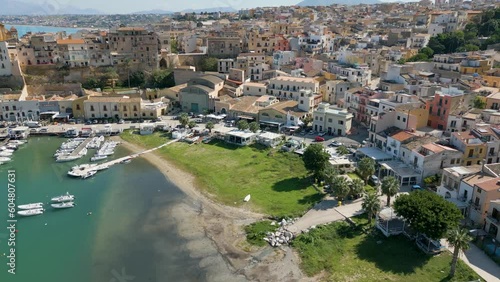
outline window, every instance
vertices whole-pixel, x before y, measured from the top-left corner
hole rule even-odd
[[[451,159],[450,164],[455,164],[455,159]]]
[[[400,116],[397,116],[397,120],[400,120]]]
[[[133,107],[133,111],[137,111],[137,106],[135,104]]]
[[[330,117],[328,120],[329,123],[332,123],[332,119]]]
[[[92,104],[90,107],[90,111],[94,111],[94,106]]]
[[[95,118],[95,114],[91,114],[91,117],[94,118]]]
[[[103,111],[107,111],[107,106],[105,104],[103,107]]]
[[[13,111],[16,111],[17,109],[15,105],[11,106],[13,107]]]
[[[126,111],[127,111],[127,106],[123,106],[123,110]]]
[[[343,125],[344,123],[344,121],[340,120],[339,119],[338,124]]]
[[[78,103],[76,106],[76,110],[80,110],[80,105]]]

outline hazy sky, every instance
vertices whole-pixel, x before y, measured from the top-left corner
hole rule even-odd
[[[71,5],[80,8],[94,8],[106,13],[128,13],[155,9],[159,9],[171,11],[180,11],[186,9],[193,9],[217,7],[232,7],[237,10],[243,8],[247,8],[269,6],[292,5],[299,3],[302,0],[216,0],[138,0],[54,0],[19,0],[25,2],[48,3],[56,7],[63,5]],[[381,0],[384,1],[395,1],[393,0]],[[406,1],[410,0],[402,0]]]

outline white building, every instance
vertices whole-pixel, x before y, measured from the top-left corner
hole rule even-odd
[[[332,135],[345,136],[351,129],[353,115],[345,109],[341,109],[326,103],[320,103],[317,109],[313,113],[313,127],[315,131],[323,132],[327,132],[327,134]]]
[[[276,69],[281,70],[281,66],[286,65],[291,65],[295,57],[295,52],[291,51],[275,51],[273,55],[273,69]]]
[[[0,43],[0,76],[11,76],[12,74],[12,63],[11,63],[8,49],[7,42],[3,41],[1,42]]]
[[[263,83],[249,82],[247,82],[242,85],[242,92],[244,96],[261,96],[266,95],[267,86]]]
[[[289,77],[280,76],[275,78],[270,79],[267,90],[267,94],[283,99],[298,100],[300,92],[300,90],[310,90],[314,93],[319,93],[319,82],[313,78],[309,78]]]
[[[338,79],[345,79],[351,82],[356,82],[364,86],[369,86],[371,79],[371,72],[370,68],[366,65],[362,65],[354,67],[347,67],[339,65],[331,64],[329,66],[329,72],[337,75]]]
[[[234,59],[219,59],[218,62],[218,72],[221,73],[229,73],[230,69],[235,67],[235,65],[236,63]]]
[[[420,49],[424,47],[426,47],[429,42],[431,36],[429,35],[431,34],[417,34],[413,35],[407,39],[407,48],[413,48]]]
[[[83,39],[63,39],[61,40],[57,40],[58,56],[55,60],[65,64],[72,67],[83,67],[89,65],[88,46]]]

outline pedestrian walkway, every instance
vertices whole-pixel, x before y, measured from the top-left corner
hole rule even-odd
[[[500,281],[500,267],[480,249],[475,245],[471,243],[469,249],[460,255],[460,257],[464,263],[465,263],[475,271],[481,277],[488,282],[496,282]],[[448,249],[453,253],[454,248],[448,245]]]

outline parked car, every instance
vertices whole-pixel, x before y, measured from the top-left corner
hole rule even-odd
[[[48,128],[42,128],[38,131],[41,133],[47,133],[48,132]]]
[[[338,147],[343,145],[344,144],[335,140],[331,142],[330,145],[334,147]]]
[[[411,187],[411,191],[413,191],[422,190],[420,191],[425,190],[419,185],[414,185]]]
[[[315,139],[316,142],[322,142],[326,140],[324,138],[320,136],[316,136]]]
[[[369,180],[372,185],[379,185],[380,183],[379,178],[377,176],[373,175],[371,175]]]
[[[326,135],[326,132],[320,132],[319,135],[320,136],[322,137]]]
[[[121,118],[118,122],[118,124],[124,124],[124,120],[122,119]]]

